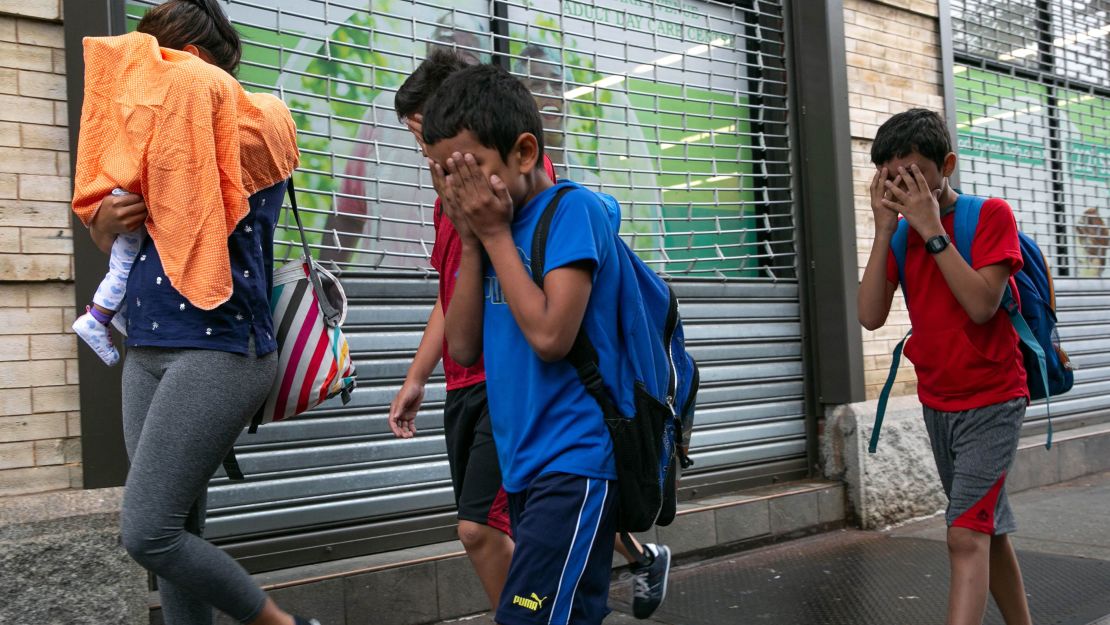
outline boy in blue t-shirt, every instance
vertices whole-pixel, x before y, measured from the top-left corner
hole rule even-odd
[[[543,169],[543,125],[533,97],[517,79],[495,65],[477,65],[458,71],[447,79],[425,106],[423,132],[433,176],[461,240],[462,252],[452,304],[446,314],[445,329],[451,358],[465,367],[484,354],[492,425],[510,508],[510,517],[516,547],[495,620],[501,625],[599,623],[605,618],[616,520],[616,475],[610,437],[597,402],[587,394],[573,367],[563,360],[583,324],[598,352],[603,378],[615,382],[628,377],[617,357],[617,258],[614,243],[620,215],[610,215],[594,193],[567,181],[552,184]],[[531,239],[540,216],[559,190],[565,189],[547,236],[544,287],[537,286],[530,273]]]

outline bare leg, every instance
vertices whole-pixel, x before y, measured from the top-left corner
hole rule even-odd
[[[615,550],[626,559],[629,564],[633,564],[638,562],[638,554],[634,555],[630,553],[618,534],[618,535],[615,541]],[[643,552],[642,546],[635,537],[634,535],[629,534],[630,539],[639,553]]]
[[[985,612],[990,578],[990,536],[985,534],[961,527],[949,527],[947,535],[947,540],[951,571],[947,625],[981,625]]]
[[[1015,551],[1007,535],[991,536],[990,547],[990,591],[1007,625],[1032,625],[1021,572]]]
[[[496,609],[499,604],[499,597],[507,578],[514,546],[513,540],[500,530],[471,521],[460,520],[458,528],[459,537],[491,603],[492,608]]]

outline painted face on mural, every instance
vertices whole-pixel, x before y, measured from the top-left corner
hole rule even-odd
[[[552,55],[556,53],[536,45],[529,45],[522,51],[517,74],[522,76],[521,80],[534,96],[541,114],[545,131],[544,142],[549,157],[558,162],[564,162],[556,157],[551,151],[561,151],[565,143],[564,99],[562,93],[562,70],[557,60]]]
[[[1076,228],[1077,241],[1082,248],[1079,260],[1080,270],[1080,275],[1084,277],[1101,277],[1106,263],[1107,250],[1110,245],[1110,229],[1096,207],[1089,207],[1080,218]]]
[[[428,44],[429,55],[433,49],[440,48],[455,52],[470,63],[479,63],[480,59],[477,51],[481,49],[482,43],[478,35],[466,31],[440,27],[433,34],[433,41]]]

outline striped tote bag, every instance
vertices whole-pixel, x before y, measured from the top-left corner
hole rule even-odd
[[[293,184],[291,178],[288,184],[288,194],[303,246],[303,257],[292,261],[274,271],[271,308],[277,335],[279,365],[272,389],[265,403],[251,423],[252,433],[259,425],[297,416],[338,395],[346,405],[355,386],[356,372],[352,361],[348,342],[341,329],[347,310],[346,297],[340,282],[313,259],[306,242],[298,210]]]

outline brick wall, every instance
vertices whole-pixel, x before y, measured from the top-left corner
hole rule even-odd
[[[76,337],[69,329],[74,313],[72,235],[70,227],[70,187],[61,0],[0,0],[0,496],[81,487]]]
[[[893,114],[915,107],[929,108],[943,114],[944,108],[937,0],[845,0],[844,7],[854,180],[854,188],[858,250],[857,265],[861,276],[869,255],[874,234],[868,187],[875,170],[870,159],[870,147],[879,125]],[[889,370],[891,351],[910,326],[901,295],[896,294],[891,313],[884,327],[875,332],[863,331],[865,382],[868,398],[876,398]],[[916,382],[911,366],[904,360],[893,395],[913,394],[916,390]]]

